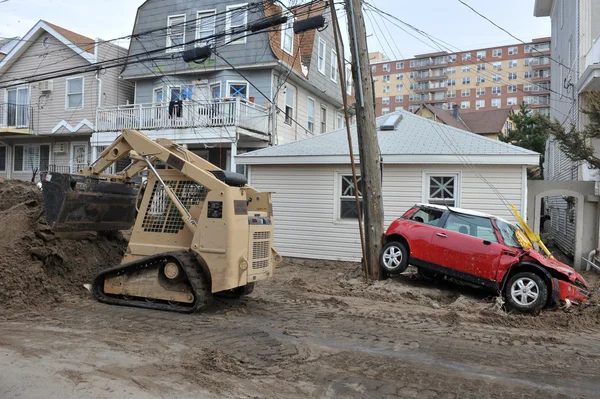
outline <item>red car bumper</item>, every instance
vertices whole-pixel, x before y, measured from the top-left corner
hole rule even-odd
[[[572,283],[567,281],[561,280],[554,278],[553,281],[553,299],[558,302],[576,305],[581,304],[587,302],[590,296],[590,292],[586,289],[579,287]]]

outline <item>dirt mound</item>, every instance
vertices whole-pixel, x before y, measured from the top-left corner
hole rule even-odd
[[[60,302],[71,294],[83,294],[84,290],[82,284],[91,282],[92,277],[99,271],[108,267],[119,264],[127,244],[120,234],[111,238],[94,233],[71,233],[67,234],[53,233],[45,220],[42,196],[40,191],[33,183],[11,180],[0,180],[0,225],[4,229],[0,243],[0,309],[26,310],[37,307],[42,307]]]

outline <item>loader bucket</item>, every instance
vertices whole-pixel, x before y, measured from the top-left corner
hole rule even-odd
[[[136,200],[137,190],[128,184],[100,181],[102,180],[81,176],[48,172],[41,175],[42,191],[47,221],[56,232],[125,230],[131,228],[135,220],[136,214]]]

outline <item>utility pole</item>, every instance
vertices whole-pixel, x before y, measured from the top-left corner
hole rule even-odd
[[[384,234],[384,213],[382,195],[381,161],[375,119],[375,106],[373,85],[368,55],[366,32],[362,10],[362,0],[345,0],[346,9],[348,18],[348,26],[350,41],[350,50],[352,57],[352,74],[355,86],[357,131],[360,161],[362,197],[363,201],[366,249],[366,257],[364,261],[368,264],[369,277],[374,280],[381,280],[379,257],[382,247],[382,238]]]

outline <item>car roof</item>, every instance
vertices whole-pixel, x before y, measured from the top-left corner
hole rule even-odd
[[[417,206],[429,208],[436,209],[443,211],[449,210],[453,212],[460,213],[468,215],[488,218],[500,220],[509,224],[513,224],[503,219],[493,215],[484,213],[477,211],[466,209],[461,208],[449,207],[441,205],[431,204],[418,203]]]

